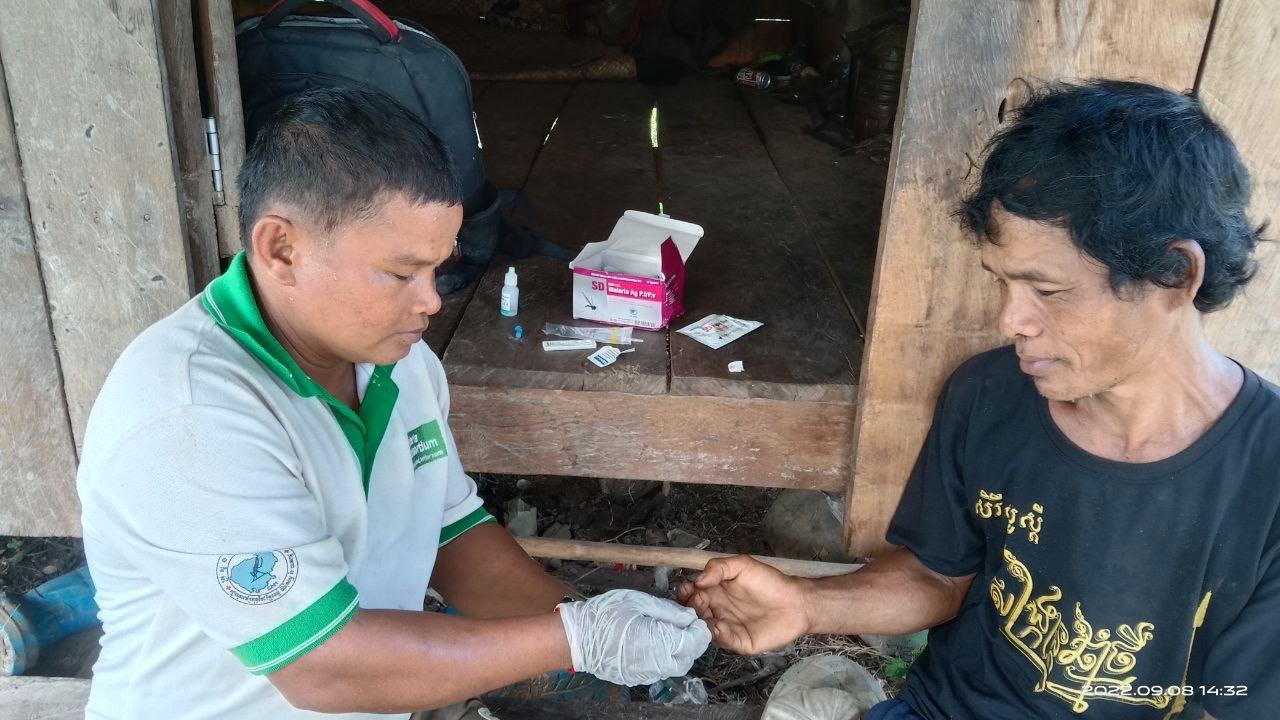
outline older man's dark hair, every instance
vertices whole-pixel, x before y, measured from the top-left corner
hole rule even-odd
[[[1042,88],[1015,113],[1012,124],[998,133],[990,143],[978,187],[964,199],[958,213],[963,225],[981,241],[1001,242],[991,213],[995,202],[1014,215],[1064,228],[1081,250],[1108,268],[1113,291],[1138,289],[1145,282],[1168,288],[1184,286],[1189,257],[1170,246],[1177,240],[1196,240],[1205,255],[1204,277],[1193,304],[1203,313],[1225,307],[1257,269],[1252,254],[1265,226],[1254,226],[1245,214],[1250,198],[1250,176],[1230,138],[1209,116],[1197,98],[1141,83],[1096,79],[1081,85],[1058,83]]]
[[[373,217],[390,194],[401,193],[417,204],[439,203],[451,206],[461,203],[461,187],[446,150],[419,117],[393,99],[375,91],[350,88],[330,88],[305,91],[290,98],[257,133],[239,176],[241,240],[248,246],[254,225],[269,204],[280,201],[297,210],[327,233],[347,223]]]

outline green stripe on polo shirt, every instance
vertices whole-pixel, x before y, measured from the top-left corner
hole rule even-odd
[[[489,522],[496,522],[495,518],[482,507],[441,529],[439,545],[442,547],[476,526]]]
[[[232,653],[254,674],[261,675],[279,670],[317,647],[343,627],[358,611],[358,597],[356,589],[344,578],[323,596],[299,613],[266,634],[232,649]]]
[[[240,252],[232,260],[226,272],[208,285],[201,295],[202,305],[218,325],[294,392],[303,397],[317,397],[326,403],[361,464],[363,488],[367,496],[373,463],[389,422],[398,394],[398,386],[390,377],[395,364],[375,366],[364,394],[358,413],[340,401],[306,374],[266,326],[255,297],[244,251]]]

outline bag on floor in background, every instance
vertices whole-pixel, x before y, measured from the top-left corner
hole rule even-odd
[[[532,209],[515,192],[498,190],[487,180],[482,159],[482,144],[475,115],[467,72],[455,54],[425,28],[411,21],[390,18],[367,0],[328,0],[353,17],[332,17],[291,14],[313,0],[280,0],[266,15],[246,19],[236,27],[236,40],[247,144],[291,95],[313,88],[356,87],[384,92],[417,114],[450,152],[462,187],[464,216],[456,257],[437,272],[437,288],[443,295],[461,288],[478,278],[498,249],[517,258],[541,253],[566,260],[573,257],[508,217],[507,208],[520,207],[532,218]]]

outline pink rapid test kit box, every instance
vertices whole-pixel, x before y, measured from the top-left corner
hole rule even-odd
[[[682,315],[685,280],[685,263],[703,235],[703,229],[698,225],[640,211],[629,210],[619,219],[607,241],[587,244],[570,264],[573,274],[573,318],[656,330],[667,326],[671,320]]]

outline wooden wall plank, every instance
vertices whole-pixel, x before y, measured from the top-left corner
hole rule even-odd
[[[1251,217],[1256,221],[1271,219],[1270,237],[1275,238],[1280,230],[1280,129],[1277,125],[1276,111],[1280,106],[1280,0],[1222,0],[1198,91],[1209,111],[1230,133],[1254,179]],[[1225,310],[1209,315],[1206,324],[1211,340],[1219,348],[1273,382],[1280,382],[1280,249],[1272,241],[1259,248],[1260,271],[1239,297]]]
[[[851,466],[853,409],[851,404],[631,394],[620,392],[468,387],[451,383],[451,424],[465,469],[472,472],[573,476],[843,491]]]
[[[80,535],[79,511],[74,484],[76,457],[44,294],[20,167],[3,68],[0,62],[0,309],[0,337],[10,339],[0,347],[0,464],[0,535]]]
[[[69,0],[8,3],[0,30],[0,44],[30,208],[74,434],[79,446],[90,408],[107,373],[121,351],[136,334],[186,301],[191,295],[177,192],[177,181],[159,53],[154,5],[148,0],[121,0],[109,3],[82,3]]]
[[[159,30],[171,111],[174,146],[178,161],[181,183],[180,201],[183,212],[194,291],[198,292],[220,273],[217,230],[214,214],[214,193],[210,160],[201,106],[191,1],[187,0],[158,0]]]
[[[900,105],[877,260],[857,423],[857,452],[846,517],[846,545],[857,555],[885,547],[884,533],[930,422],[933,404],[945,378],[965,358],[1001,342],[993,326],[998,301],[992,284],[980,278],[977,254],[950,215],[970,172],[969,158],[979,159],[982,147],[997,128],[997,111],[1004,98],[1014,107],[1025,97],[1026,81],[1104,76],[1138,79],[1181,90],[1192,88],[1212,15],[1214,0],[1132,0],[1124,3],[1099,0],[976,0],[962,4],[946,0],[916,0],[913,6],[911,52]]]

